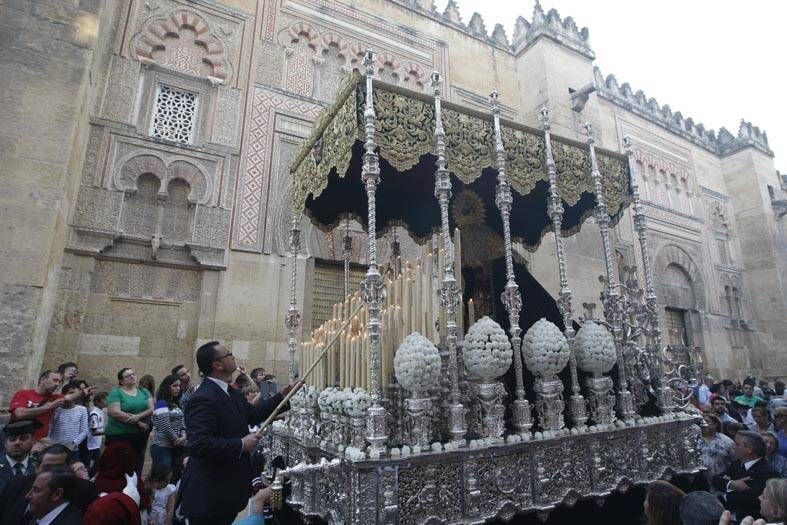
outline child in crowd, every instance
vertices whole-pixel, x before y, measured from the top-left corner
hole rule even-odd
[[[94,475],[102,447],[104,434],[104,424],[105,416],[104,411],[108,394],[107,392],[100,392],[93,397],[93,407],[89,413],[89,427],[90,433],[87,441],[87,445],[89,454],[89,463],[88,468],[91,475]]]
[[[49,431],[49,437],[57,443],[63,444],[71,450],[74,458],[78,457],[78,447],[88,436],[88,417],[87,410],[84,406],[77,404],[72,395],[81,390],[76,382],[71,382],[64,386],[62,391],[66,399],[63,405],[55,409]]]
[[[172,475],[172,469],[168,465],[162,464],[157,464],[152,467],[147,483],[153,492],[151,510],[148,518],[147,525],[172,525],[175,502],[175,495],[177,491],[176,485],[170,483]]]

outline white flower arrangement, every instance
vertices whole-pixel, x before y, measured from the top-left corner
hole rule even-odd
[[[570,355],[569,345],[564,335],[556,325],[542,318],[532,325],[525,335],[522,350],[525,363],[528,369],[535,374],[545,378],[551,378],[560,372],[567,365]]]
[[[313,385],[305,385],[295,394],[290,400],[291,408],[310,408],[314,406],[318,399],[318,391]]]
[[[343,391],[335,387],[327,387],[319,394],[317,402],[321,412],[328,414],[341,414],[343,409],[343,404],[345,397],[345,395]]]
[[[502,327],[493,320],[485,316],[472,325],[465,336],[463,350],[463,357],[465,368],[470,374],[488,382],[502,376],[509,368],[512,361],[513,353],[510,342]]]
[[[358,448],[349,446],[344,451],[345,457],[353,461],[361,461],[366,459],[366,453],[362,450]]]
[[[439,353],[434,344],[418,332],[414,332],[407,336],[395,353],[394,362],[394,370],[397,381],[406,389],[423,395],[428,391],[436,387],[439,381],[441,364]]]
[[[603,325],[587,320],[578,331],[575,340],[577,365],[581,370],[592,373],[597,377],[610,371],[616,363],[616,350],[613,336]]]
[[[345,414],[351,417],[363,417],[365,414],[371,403],[371,399],[367,391],[362,388],[359,387],[351,389],[345,388],[344,393],[343,406]]]

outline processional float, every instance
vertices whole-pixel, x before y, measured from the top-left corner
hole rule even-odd
[[[665,372],[644,216],[638,194],[630,141],[624,140],[627,157],[596,149],[590,123],[585,144],[550,136],[549,110],[542,109],[540,131],[501,119],[498,93],[490,94],[491,116],[443,102],[439,73],[431,75],[432,98],[374,80],[375,55],[369,50],[364,59],[365,75],[354,72],[344,80],[336,102],[323,113],[293,162],[294,196],[290,245],[292,257],[290,299],[287,315],[290,381],[300,372],[308,384],[293,395],[287,418],[266,428],[261,444],[267,457],[283,457],[292,487],[287,502],[306,519],[355,524],[474,523],[534,511],[545,517],[555,506],[594,496],[599,502],[614,491],[665,476],[696,473],[701,467],[695,444],[698,430]],[[345,300],[333,306],[333,317],[299,341],[301,319],[295,290],[302,214],[324,229],[337,228],[353,216],[367,223],[369,267],[357,293],[349,284],[349,234],[344,238]],[[600,280],[602,317],[595,318],[591,304],[583,317],[574,313],[562,237],[573,234],[591,214],[599,227],[606,273]],[[552,305],[537,304],[518,246],[534,249],[548,230],[554,231],[560,289]],[[640,289],[633,270],[619,283],[608,230],[631,202],[646,288]],[[395,227],[391,261],[384,265],[378,258],[377,239],[391,223],[404,228],[415,239],[436,239],[420,261],[400,261]],[[531,296],[523,300],[522,279],[528,279]],[[468,282],[470,274],[483,276],[475,288]],[[499,305],[484,284],[499,292]]]

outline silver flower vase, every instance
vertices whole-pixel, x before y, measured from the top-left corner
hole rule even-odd
[[[612,424],[615,419],[615,414],[614,410],[615,402],[615,395],[613,389],[613,382],[611,378],[604,376],[587,378],[586,384],[590,392],[589,406],[591,419],[597,425],[605,425]]]
[[[418,445],[422,450],[428,449],[432,440],[431,410],[432,402],[430,398],[424,393],[420,393],[414,392],[413,395],[418,397],[408,398],[405,402],[405,407],[408,420],[408,444],[412,446]]]
[[[565,406],[562,395],[563,391],[563,383],[557,377],[553,377],[547,380],[537,376],[534,385],[534,389],[537,395],[536,408],[539,417],[540,427],[545,431],[557,431],[564,428],[564,418],[563,413]]]

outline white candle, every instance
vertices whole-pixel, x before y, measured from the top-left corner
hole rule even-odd
[[[468,328],[474,324],[475,322],[475,308],[472,297],[468,302]]]

